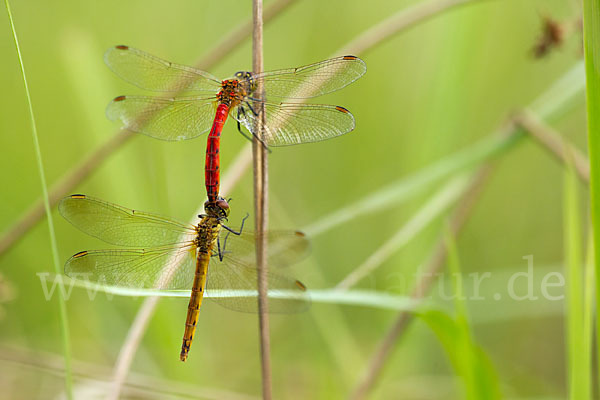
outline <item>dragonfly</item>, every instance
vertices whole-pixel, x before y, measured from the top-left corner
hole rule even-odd
[[[244,219],[238,232],[226,225],[230,210],[228,202],[220,196],[214,204],[207,201],[196,225],[182,223],[166,217],[127,208],[82,194],[75,194],[62,199],[59,205],[59,211],[64,218],[79,229],[110,244],[126,247],[126,249],[93,250],[78,252],[65,263],[65,274],[71,278],[113,287],[144,289],[175,290],[191,290],[180,357],[180,361],[186,361],[196,329],[201,304],[205,291],[210,299],[229,309],[245,312],[255,312],[259,309],[256,290],[257,278],[254,247],[255,235],[243,230]],[[269,312],[284,313],[305,311],[311,303],[305,287],[301,282],[285,275],[268,271]],[[285,266],[298,261],[308,252],[308,241],[303,233],[296,231],[274,231],[266,233],[269,246],[268,262],[270,266]]]
[[[186,92],[180,97],[117,96],[108,106],[106,112],[109,119],[122,121],[126,129],[164,140],[181,140],[194,138],[208,131],[205,165],[205,184],[209,201],[215,202],[219,194],[220,140],[221,132],[229,115],[236,120],[240,133],[250,139],[242,130],[242,126],[268,148],[320,141],[342,135],[355,129],[355,119],[347,109],[341,106],[317,104],[305,104],[301,102],[280,102],[276,99],[305,99],[320,96],[343,88],[361,77],[366,71],[366,65],[360,58],[350,55],[338,57],[300,67],[270,71],[256,74],[246,71],[238,71],[233,78],[221,80],[202,70],[169,62],[132,47],[120,45],[111,48],[105,53],[104,60],[111,70],[128,82],[145,90],[169,92]],[[264,121],[260,134],[258,130],[259,109],[264,109]],[[264,97],[257,91],[262,87],[264,91]],[[277,102],[266,101],[273,97]]]

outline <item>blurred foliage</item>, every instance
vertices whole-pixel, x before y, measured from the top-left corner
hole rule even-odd
[[[348,203],[471,145],[503,124],[511,112],[527,104],[581,58],[580,36],[575,33],[539,60],[531,53],[544,27],[543,14],[558,20],[576,20],[580,15],[575,0],[534,0],[485,2],[461,7],[418,25],[364,54],[369,72],[351,86],[315,101],[342,105],[352,111],[358,122],[354,133],[322,143],[278,149],[270,155],[271,227],[291,228],[311,225]],[[561,166],[536,143],[526,139],[501,158],[463,233],[457,239],[463,274],[491,273],[466,305],[472,310],[473,337],[489,355],[506,397],[564,398],[566,390],[562,301],[545,298],[540,291],[545,277],[562,269]],[[104,106],[116,95],[138,93],[137,89],[118,79],[102,64],[103,51],[114,44],[128,44],[177,63],[191,64],[251,14],[251,3],[228,0],[213,2],[172,1],[34,2],[12,3],[35,110],[47,177],[53,183],[118,129],[104,117]],[[230,312],[206,301],[201,312],[196,339],[187,364],[178,361],[187,300],[162,298],[134,361],[132,379],[171,393],[191,392],[204,399],[209,388],[252,395],[261,393],[256,316]],[[272,353],[276,399],[342,398],[357,381],[378,342],[396,316],[394,312],[361,307],[315,304],[307,314],[272,317]],[[61,394],[59,325],[55,298],[47,302],[37,274],[52,271],[46,222],[41,223],[0,259],[2,286],[11,287],[12,300],[0,304],[4,312],[0,326],[0,398],[48,398]],[[186,221],[204,200],[203,169],[205,138],[170,144],[139,135],[117,152],[76,190],[133,208],[156,212]],[[300,0],[265,27],[265,69],[284,68],[319,61],[374,24],[417,1],[334,1]],[[41,195],[26,104],[9,27],[4,15],[1,26],[0,171],[2,194],[0,229],[6,229]],[[433,192],[434,187],[397,206],[364,210],[364,215],[317,238],[310,259],[289,271],[311,288],[331,288],[366,259],[413,215]],[[101,381],[109,379],[116,356],[143,299],[111,297],[99,293],[92,301],[85,290],[73,289],[68,301],[75,371],[93,378],[76,380],[78,393],[94,393]],[[459,397],[452,369],[435,337],[425,324],[416,322],[399,343],[372,398],[446,399]],[[358,287],[409,294],[416,272],[428,256],[442,229],[441,220],[416,236]],[[75,229],[55,213],[61,260],[80,250],[107,246]],[[585,146],[585,109],[568,110],[553,126],[581,148]],[[224,77],[251,66],[251,44],[249,40],[209,72]],[[253,210],[250,172],[232,192],[232,222]],[[222,166],[224,171],[245,143],[230,121],[222,134]],[[516,301],[506,295],[507,284],[516,272],[516,293],[527,293],[530,280],[537,300]],[[434,303],[450,304],[443,283],[434,292]],[[40,361],[48,361],[53,368],[32,368]],[[166,398],[150,391],[137,397]],[[552,296],[560,296],[564,288],[551,288]],[[528,269],[527,256],[533,256],[534,270]]]

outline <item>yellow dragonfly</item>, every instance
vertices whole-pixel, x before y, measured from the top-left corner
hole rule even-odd
[[[238,232],[224,224],[230,213],[229,203],[220,196],[216,203],[205,202],[205,214],[201,214],[197,225],[186,224],[161,216],[127,208],[85,195],[77,194],[62,199],[59,205],[61,215],[79,229],[108,243],[129,248],[122,249],[82,251],[71,257],[65,264],[65,274],[72,278],[115,287],[169,290],[192,290],[189,303],[180,357],[181,361],[186,361],[197,324],[199,310],[205,291],[210,294],[209,298],[227,308],[244,312],[256,312],[258,308],[256,288],[257,282],[257,270],[255,266],[254,234],[242,231],[245,217]],[[299,312],[309,307],[310,301],[304,285],[299,281],[277,273],[268,272],[269,312]],[[276,231],[267,233],[269,246],[268,264],[274,267],[288,265],[299,260],[308,250],[308,242],[303,233],[295,231]]]

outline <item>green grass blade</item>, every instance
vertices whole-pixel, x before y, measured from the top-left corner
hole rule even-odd
[[[437,310],[415,313],[418,317],[424,321],[434,333],[447,354],[451,364],[456,373],[461,379],[465,388],[464,395],[456,398],[463,398],[469,400],[493,400],[502,398],[499,387],[499,383],[495,368],[484,351],[465,330],[465,325],[454,319],[444,312]]]
[[[583,327],[582,351],[583,349],[582,363],[585,367],[586,374],[588,378],[588,388],[590,395],[590,399],[593,392],[593,356],[592,358],[594,344],[593,337],[595,312],[594,305],[595,290],[594,283],[595,274],[594,265],[594,256],[593,237],[590,229],[588,240],[587,254],[586,255],[584,276],[583,280],[585,288],[584,289]]]
[[[587,109],[588,135],[588,148],[590,163],[590,204],[593,232],[594,254],[596,273],[596,294],[600,286],[600,275],[599,271],[600,251],[600,126],[600,3],[596,0],[584,0],[584,44],[586,79]],[[600,342],[600,329],[597,329],[597,342]],[[600,303],[598,295],[596,309],[600,309]],[[597,360],[600,364],[600,356]]]
[[[461,378],[465,390],[463,398],[468,400],[495,399],[500,399],[501,395],[499,387],[499,381],[494,367],[481,347],[473,339],[467,311],[465,294],[462,286],[461,271],[456,245],[450,231],[446,229],[445,241],[448,249],[448,266],[452,281],[455,312],[456,316],[454,319],[445,313],[437,310],[432,310],[416,313],[420,318],[424,320],[433,331],[444,348],[457,375]]]
[[[32,135],[43,195],[44,204],[48,222],[50,241],[53,259],[54,269],[56,274],[62,274],[62,269],[60,265],[53,221],[49,204],[47,187],[37,130],[30,93],[27,80],[17,35],[10,6],[9,1],[5,0],[5,4],[11,28],[20,66],[31,121]],[[69,330],[65,298],[59,290],[59,316],[61,329],[63,353],[65,365],[65,391],[68,399],[73,399],[73,394]]]
[[[316,289],[305,292],[313,303],[323,303],[359,306],[400,311],[414,310],[417,306],[423,307],[420,301],[416,301],[412,298],[379,291],[361,290]],[[178,297],[189,298],[192,290],[167,290],[127,288],[95,284],[88,281],[76,280],[65,278],[61,275],[53,278],[64,280],[60,282],[68,286],[77,287],[86,289],[90,295],[94,295],[98,292],[106,293],[108,298],[112,295],[134,297]],[[220,290],[217,296],[209,292],[205,293],[204,298],[245,297],[258,295],[255,290]],[[268,293],[270,298],[291,299],[297,299],[299,293],[280,290]]]
[[[571,399],[590,399],[590,370],[585,361],[585,335],[583,319],[584,297],[582,277],[581,235],[580,214],[578,203],[577,178],[573,165],[570,161],[565,168],[564,201],[564,236],[565,258],[566,292],[566,316],[567,326],[566,331],[567,355],[568,363],[567,368],[569,393]]]

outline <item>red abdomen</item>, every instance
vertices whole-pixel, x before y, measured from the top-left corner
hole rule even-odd
[[[228,106],[225,104],[219,104],[216,111],[216,115],[209,135],[207,141],[205,171],[205,184],[209,203],[210,202],[215,202],[219,194],[220,173],[219,172],[220,159],[219,155],[220,147],[220,137],[222,129],[228,115]]]

